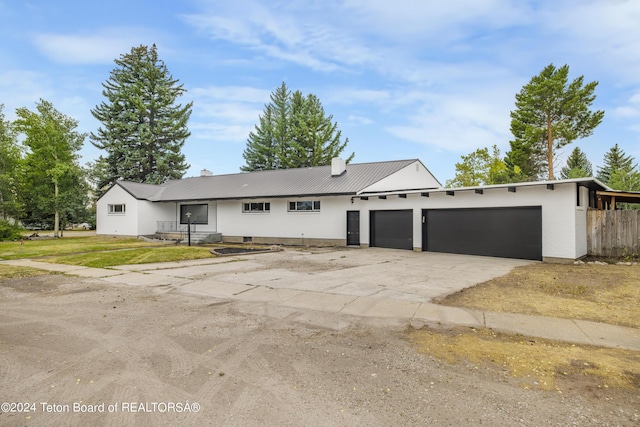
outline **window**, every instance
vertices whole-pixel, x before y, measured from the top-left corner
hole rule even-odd
[[[243,203],[243,212],[256,213],[265,213],[263,212],[269,213],[270,211],[270,203],[268,202],[253,202],[249,203]]]
[[[316,212],[320,211],[320,201],[296,201],[294,202],[289,202],[289,211],[296,211]]]
[[[118,214],[125,214],[126,209],[125,208],[126,204],[109,204],[108,207],[108,213],[111,214],[117,215]]]
[[[180,224],[189,224],[189,219],[186,215],[187,213],[191,213],[190,220],[191,224],[208,224],[208,204],[197,204],[192,205],[180,205]]]

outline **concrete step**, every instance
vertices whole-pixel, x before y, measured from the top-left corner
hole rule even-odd
[[[197,245],[207,243],[216,243],[221,241],[221,233],[201,232],[197,232],[195,233],[191,233],[191,245]],[[184,245],[188,244],[188,238],[186,238],[179,243]]]

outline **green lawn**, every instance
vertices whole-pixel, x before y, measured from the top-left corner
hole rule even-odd
[[[135,238],[120,238],[91,236],[79,237],[74,236],[55,239],[24,240],[21,251],[19,242],[0,242],[0,259],[7,260],[12,260],[24,258],[36,258],[41,261],[56,263],[94,267],[107,267],[117,265],[162,262],[205,258],[214,256],[210,253],[210,248],[194,246],[188,247],[146,242]]]
[[[139,264],[174,261],[208,258],[214,257],[210,252],[210,248],[194,246],[190,247],[182,246],[165,246],[163,247],[128,249],[104,252],[91,252],[78,254],[55,256],[42,259],[44,261],[59,264],[66,264],[101,268],[129,264]]]
[[[0,242],[0,259],[8,260],[26,258],[33,258],[47,256],[111,250],[129,248],[144,247],[153,246],[153,244],[134,238],[121,238],[105,237],[88,236],[84,237],[69,237],[32,240],[24,240],[21,251],[20,242]]]

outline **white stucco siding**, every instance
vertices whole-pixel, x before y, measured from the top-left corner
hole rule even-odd
[[[579,196],[580,206],[576,206],[575,211],[575,247],[576,249],[575,258],[580,258],[588,254],[587,231],[587,214],[589,203],[589,190],[585,187],[579,187],[580,197]]]
[[[360,239],[362,244],[369,244],[369,212],[374,210],[413,209],[413,246],[417,249],[422,248],[422,209],[471,208],[525,206],[542,206],[542,231],[543,257],[564,258],[573,258],[577,257],[576,244],[576,231],[579,226],[576,222],[576,202],[575,183],[556,184],[554,190],[549,190],[544,186],[517,187],[516,193],[508,192],[507,188],[485,189],[483,194],[477,194],[473,191],[457,191],[454,196],[448,196],[443,192],[431,193],[429,197],[423,197],[417,194],[408,195],[406,199],[388,195],[385,201],[372,196],[367,200],[356,199],[351,209],[361,211],[361,228]]]
[[[138,213],[139,215],[137,219],[138,223],[138,235],[152,235],[157,232],[157,221],[175,221],[176,203],[153,203],[145,201],[140,201]]]
[[[235,236],[293,238],[338,239],[346,239],[346,211],[351,209],[350,197],[305,197],[297,198],[254,200],[218,201],[218,231],[224,235]],[[314,200],[320,201],[320,212],[291,212],[288,208],[288,202]],[[241,211],[244,202],[270,202],[270,213],[249,213]]]
[[[399,190],[406,190],[424,188],[437,188],[442,187],[433,176],[424,166],[421,162],[417,161],[364,189],[360,192],[379,192]]]
[[[122,188],[118,185],[115,185],[98,200],[96,207],[96,234],[109,235],[139,236],[138,228],[139,206],[141,202],[137,200]],[[109,213],[109,205],[124,205],[124,213]],[[151,202],[142,202],[149,204]]]

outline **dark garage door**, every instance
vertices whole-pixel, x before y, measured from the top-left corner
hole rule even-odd
[[[453,209],[423,210],[423,250],[428,251],[536,260],[542,260],[542,223],[541,206],[529,207]]]
[[[370,228],[371,232],[370,239],[370,245],[373,247],[378,247],[413,250],[413,210],[380,210],[380,211],[370,211]]]

